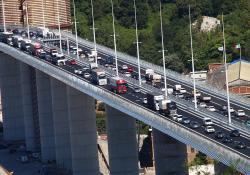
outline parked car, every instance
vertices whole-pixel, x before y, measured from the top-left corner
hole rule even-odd
[[[233,137],[240,137],[240,133],[238,129],[234,129],[236,130],[232,130],[230,133],[230,136]]]
[[[217,131],[215,134],[215,138],[220,139],[224,138],[225,137],[225,133],[224,133],[221,131]]]
[[[210,133],[214,133],[215,131],[214,127],[212,126],[206,126],[205,128],[205,132]]]

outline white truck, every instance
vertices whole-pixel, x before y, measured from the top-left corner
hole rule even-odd
[[[160,103],[164,98],[162,94],[160,93],[159,93],[149,92],[151,93],[147,93],[147,103],[149,108],[153,110],[159,111],[160,109]]]
[[[179,91],[182,87],[182,86],[178,84],[174,86],[174,90],[177,91]]]
[[[96,60],[94,59],[97,58],[97,51],[93,49],[89,52],[91,53],[88,53],[88,61],[92,62]]]
[[[164,114],[165,116],[169,116],[176,115],[177,113],[177,107],[175,102],[173,102],[170,100],[168,100],[164,99],[160,101],[159,104],[159,108],[160,112]]]
[[[52,59],[52,63],[56,65],[61,66],[66,65],[66,61],[69,59],[66,59],[63,53],[56,53],[54,58],[53,56]]]
[[[91,72],[91,78],[92,82],[96,84],[101,86],[106,85],[107,85],[107,78],[104,70],[100,69],[93,69]]]

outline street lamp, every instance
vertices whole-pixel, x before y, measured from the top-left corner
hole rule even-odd
[[[115,24],[114,12],[113,5],[113,0],[111,0],[111,4],[112,12],[113,26],[112,24],[113,28],[113,38],[114,42],[115,56],[116,71],[116,76],[119,76],[118,69],[118,63],[117,52],[116,43],[116,39]]]
[[[26,17],[26,21],[27,29],[28,39],[30,39],[29,25],[28,11],[28,5],[26,1],[25,5]]]
[[[74,13],[73,11],[74,15],[74,19],[75,33],[75,37],[76,45],[77,51],[76,49],[77,60],[79,60],[78,44],[78,42],[77,30],[76,19],[76,15],[75,4],[75,0],[73,0],[73,9]]]
[[[4,6],[4,0],[2,0],[2,10],[3,20],[4,32],[8,31],[6,29],[5,16],[5,6],[4,8],[5,4]]]
[[[61,32],[60,19],[59,5],[59,0],[57,0],[57,12],[58,14],[57,15],[58,19],[57,17],[58,23],[59,36],[60,46],[60,51],[62,54],[62,45]]]
[[[134,1],[134,11],[135,21],[136,35],[136,40],[137,54],[138,69],[138,76],[139,84],[140,88],[142,83],[141,82],[141,77],[140,66],[140,62],[139,47],[138,35],[137,20],[137,13],[136,4],[135,0]]]
[[[189,20],[190,26],[189,24],[190,30],[190,42],[191,52],[192,68],[193,82],[194,96],[195,110],[197,109],[197,103],[196,88],[196,84],[195,75],[194,60],[193,46],[192,31],[191,17],[190,10],[190,4],[189,6]]]
[[[94,44],[95,58],[95,62],[97,66],[97,54],[96,41],[95,30],[96,30],[95,26],[94,13],[93,0],[91,0],[91,4],[92,16],[92,22],[93,36]]]
[[[164,76],[164,80],[165,94],[165,98],[166,100],[168,95],[167,92],[167,87],[166,72],[165,57],[165,51],[168,51],[164,49],[164,43],[163,24],[162,19],[161,0],[160,1],[160,18],[161,30],[162,46],[162,54],[163,64]]]
[[[227,70],[228,70],[227,66],[227,62],[226,47],[225,37],[224,24],[224,17],[222,12],[222,21],[223,37],[223,54],[224,62],[226,81],[226,87],[227,99],[227,103],[228,117],[228,121],[230,125],[231,123],[231,119],[230,104],[229,88],[228,83],[228,74]]]
[[[45,23],[45,19],[44,6],[44,0],[42,0],[42,13],[43,21],[43,25],[44,31],[46,26]]]

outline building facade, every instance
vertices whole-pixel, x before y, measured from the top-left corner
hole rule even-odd
[[[70,28],[71,26],[70,0],[4,0],[4,4],[5,20],[7,25],[18,25],[22,26],[27,24],[27,16],[28,14],[28,19],[29,25],[34,26],[38,26],[43,27],[43,13],[44,15],[44,23],[46,27],[53,28],[57,28],[58,24],[58,17],[62,28]],[[2,5],[0,9],[1,10],[0,21],[1,25],[2,23],[3,25]],[[27,7],[27,13],[26,10],[26,5]]]

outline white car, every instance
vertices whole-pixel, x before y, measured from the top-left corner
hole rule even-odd
[[[179,92],[182,93],[186,93],[187,92],[185,88],[180,88]]]
[[[85,72],[84,75],[83,73],[84,78],[89,78],[90,77],[90,73]]]
[[[206,109],[210,111],[215,112],[216,110],[214,106],[206,106]]]
[[[128,68],[128,66],[126,65],[122,65],[122,69],[125,70],[129,69]]]
[[[198,105],[201,107],[205,108],[207,106],[206,103],[202,102]]]
[[[228,106],[224,106],[221,108],[225,111],[228,111]],[[231,106],[230,108],[230,113],[236,112],[235,111]]]
[[[131,77],[131,73],[130,72],[126,72],[123,74],[127,77]]]
[[[245,114],[244,110],[235,110],[235,114],[237,117],[241,117],[245,116]]]
[[[214,124],[213,123],[211,119],[211,118],[206,117],[204,118],[203,119],[203,123],[205,126],[209,126],[210,124],[210,126]]]
[[[143,98],[143,104],[147,104],[147,98]]]
[[[175,122],[177,120],[178,114],[173,114],[175,115],[171,115],[171,117]]]
[[[214,133],[215,131],[214,127],[212,126],[206,126],[205,128],[205,132],[210,133]]]
[[[177,116],[175,120],[175,121],[179,122],[183,122],[182,121],[183,116],[182,115],[178,115],[177,113],[176,117]]]
[[[81,69],[75,69],[74,72],[75,74],[82,75],[83,74],[83,70]]]

